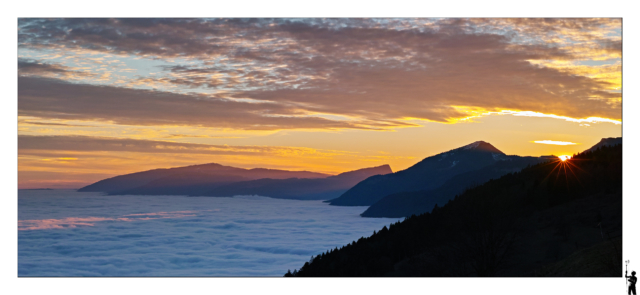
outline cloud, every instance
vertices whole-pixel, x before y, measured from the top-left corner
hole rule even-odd
[[[34,60],[20,59],[19,57],[18,62],[18,76],[38,76],[56,78],[74,79],[94,76],[94,74],[86,72],[73,70],[69,67],[58,64],[48,63],[41,63]]]
[[[279,104],[256,104],[196,94],[180,94],[167,92],[122,88],[118,87],[68,83],[60,80],[30,77],[20,77],[18,87],[19,96],[18,109],[19,115],[46,118],[59,118],[79,120],[95,120],[112,121],[119,124],[136,125],[187,125],[254,130],[299,129],[325,128],[330,129],[350,128],[357,129],[374,129],[403,126],[414,126],[412,124],[388,120],[359,120],[349,121],[331,120],[314,116],[309,116],[305,110],[295,106]]]
[[[128,88],[157,87],[164,91],[146,91],[113,87],[96,87],[51,81],[20,79],[20,112],[47,117],[111,120],[117,123],[147,125],[170,124],[196,125],[223,128],[270,130],[300,128],[333,129],[384,129],[417,126],[406,121],[412,119],[451,123],[471,116],[460,107],[483,109],[488,112],[501,110],[528,111],[574,118],[598,117],[616,120],[621,119],[621,93],[610,90],[618,88],[617,68],[602,69],[610,78],[591,75],[595,68],[590,66],[553,67],[548,61],[576,62],[593,59],[613,59],[621,57],[620,19],[387,19],[304,19],[300,20],[268,19],[53,19],[20,19],[19,48],[43,50],[84,50],[166,61],[158,73],[133,77],[123,82]],[[349,120],[326,119],[330,116],[341,116]]]
[[[234,139],[238,138],[242,138],[244,137],[232,136],[214,136],[204,135],[186,134],[170,134],[170,135],[163,137],[169,139],[189,138],[234,138]]]
[[[313,255],[344,245],[398,220],[383,218],[361,218],[362,207],[328,208],[327,204],[317,201],[296,201],[244,196],[231,198],[163,196],[106,196],[95,193],[79,193],[72,191],[31,191],[19,190],[19,225],[28,226],[28,221],[34,221],[43,228],[18,231],[18,276],[276,276],[280,277],[289,269],[298,269]],[[45,228],[45,220],[55,220],[49,224],[58,225]]]
[[[78,158],[66,157],[60,157],[62,158],[48,159],[42,159],[42,161],[73,161],[78,160]]]
[[[32,61],[22,59],[18,59],[18,70],[19,74],[38,74],[42,75],[44,73],[65,73],[69,71],[63,66],[51,64],[43,63],[39,63]]]
[[[20,19],[19,42],[21,46],[33,46],[50,47],[62,45],[72,48],[85,48],[110,52],[127,52],[139,55],[154,55],[164,57],[203,56],[221,56],[249,60],[272,60],[289,56],[293,58],[297,57],[295,52],[286,52],[285,49],[297,49],[302,54],[315,52],[316,48],[344,53],[352,52],[353,45],[362,39],[372,40],[367,48],[387,45],[376,43],[384,37],[394,42],[409,35],[420,37],[420,33],[431,35],[454,35],[472,38],[476,35],[487,35],[529,44],[543,44],[552,41],[558,42],[558,36],[563,40],[602,43],[602,47],[620,49],[615,45],[620,36],[607,36],[612,30],[621,28],[621,19],[602,18],[582,19],[485,19],[337,19],[175,19]],[[364,34],[352,42],[340,36],[349,31],[356,31]],[[300,45],[306,41],[316,41],[320,39],[333,41],[329,43],[312,43],[311,49]],[[394,55],[401,52],[403,48],[397,48],[388,54]],[[346,46],[334,48],[336,41]],[[395,34],[401,35],[397,39],[389,38]],[[391,43],[387,48],[392,48],[396,44]],[[416,37],[409,40],[416,42]]]
[[[241,155],[263,154],[280,155],[291,154],[313,156],[310,154],[324,155],[334,155],[348,152],[344,152],[327,150],[319,150],[303,147],[269,146],[241,146],[200,144],[163,141],[132,139],[111,138],[80,136],[40,136],[18,135],[18,146],[20,153],[25,155],[34,154],[46,156],[56,151],[90,152],[105,151],[148,153],[195,154],[224,155],[222,154]]]
[[[18,123],[22,126],[29,125],[50,126],[54,126],[59,127],[57,126],[68,127],[80,127],[87,128],[96,127],[94,126],[88,125],[68,124],[64,123],[46,122],[41,122],[26,120],[19,120]]]
[[[538,141],[531,141],[534,143],[544,144],[553,145],[576,145],[577,143],[561,141],[545,140],[540,140]]]
[[[586,123],[584,122],[593,123],[600,123],[604,122],[611,123],[618,125],[622,124],[621,121],[617,120],[610,119],[597,117],[581,118],[573,118],[564,116],[560,116],[552,114],[545,114],[536,112],[526,111],[519,111],[503,110],[498,113],[497,112],[488,114],[512,115],[516,116],[535,117],[551,118],[560,119],[567,121],[579,123]]]

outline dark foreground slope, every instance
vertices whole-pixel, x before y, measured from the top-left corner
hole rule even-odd
[[[392,174],[373,176],[359,183],[336,199],[330,201],[330,205],[347,206],[370,206],[384,197],[396,193],[435,189],[454,176],[470,171],[478,170],[504,159],[506,155],[490,144],[483,141],[479,141],[450,151],[426,158],[409,168]]]
[[[414,192],[405,192],[393,194],[385,197],[372,205],[360,215],[364,217],[407,217],[431,211],[436,205],[442,206],[457,195],[472,187],[482,184],[492,179],[496,179],[508,173],[515,173],[528,166],[534,165],[546,161],[542,158],[536,157],[527,157],[507,156],[505,160],[498,161],[494,164],[475,171],[471,171],[454,176],[438,188],[431,190],[426,190]]]
[[[277,179],[296,178],[322,178],[330,176],[326,174],[304,171],[292,171],[260,168],[250,169],[246,169],[227,166],[212,163],[207,164],[165,169],[157,169],[117,176],[100,181],[77,190],[83,192],[106,192],[112,194],[144,194],[154,195],[163,194],[183,194],[184,188],[191,188],[195,190],[200,186],[217,183],[226,183],[267,178]]]
[[[392,173],[392,171],[388,164],[376,167],[368,168],[347,172],[337,175],[324,178],[308,179],[290,178],[292,179],[263,179],[233,183],[213,188],[201,194],[204,196],[216,196],[221,197],[239,195],[257,195],[275,198],[306,200],[326,200],[336,198],[359,182],[373,175],[382,175]]]
[[[298,276],[533,276],[544,270],[553,275],[573,276],[571,269],[560,264],[561,272],[553,273],[554,265],[573,254],[581,255],[579,251],[600,244],[604,247],[613,247],[606,253],[619,256],[597,261],[613,261],[613,267],[601,266],[592,276],[620,276],[622,250],[617,243],[602,243],[621,236],[622,222],[622,146],[603,146],[592,152],[581,153],[567,162],[549,162],[536,165],[468,190],[445,205],[428,213],[408,218],[383,229],[367,238],[362,238],[339,249],[334,249],[315,257],[296,272]]]
[[[616,137],[618,138],[613,137],[609,138],[603,138],[596,144],[586,151],[593,151],[603,146],[612,146],[620,144],[622,144],[622,137]]]
[[[605,240],[593,246],[578,250],[567,257],[557,262],[545,266],[534,271],[533,275],[543,277],[594,277],[609,273],[613,276],[618,273],[621,266],[621,261],[622,237],[618,237]]]

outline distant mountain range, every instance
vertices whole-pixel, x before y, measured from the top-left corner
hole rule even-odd
[[[428,191],[439,188],[455,176],[482,169],[502,161],[509,161],[509,164],[487,170],[492,177],[496,177],[506,173],[516,171],[543,160],[531,157],[524,158],[516,156],[508,156],[489,143],[482,141],[478,141],[471,144],[446,152],[426,158],[409,168],[392,174],[376,176],[371,177],[359,183],[338,198],[329,201],[331,205],[346,206],[370,206],[390,195],[407,192]],[[457,188],[453,190],[454,195],[470,185],[475,183],[480,184],[489,179],[485,177],[484,172],[469,175],[470,179],[463,179],[462,184],[452,183]],[[391,205],[389,198],[383,204]],[[371,215],[378,210],[367,213]]]
[[[220,165],[213,163],[210,164],[194,165],[190,166],[164,169],[157,169],[118,176],[99,181],[95,183],[79,189],[80,192],[106,192],[112,194],[119,194],[126,191],[134,190],[143,186],[150,190],[155,188],[162,189],[167,189],[163,194],[171,194],[172,188],[193,186],[196,187],[200,185],[214,183],[226,183],[266,178],[278,179],[293,178],[323,178],[331,175],[305,171],[291,171],[259,168],[251,169],[246,169]]]
[[[307,200],[327,200],[331,205],[344,206],[371,206],[360,216],[367,217],[405,217],[431,211],[436,205],[441,206],[468,189],[504,175],[517,172],[526,167],[546,161],[555,160],[555,156],[530,157],[508,156],[489,143],[482,141],[478,141],[471,144],[426,158],[407,169],[393,173],[388,165],[362,169],[348,172],[333,176],[326,174],[304,171],[291,171],[259,168],[247,169],[220,165],[216,163],[166,169],[158,169],[118,176],[100,181],[80,189],[81,192],[104,192],[114,195],[179,195],[229,197],[236,195],[258,195],[276,198]],[[610,146],[622,143],[622,138],[603,138],[600,142],[586,151],[592,151],[604,146]]]
[[[326,174],[304,171],[291,171],[259,168],[249,169],[238,168],[211,163],[207,164],[165,169],[158,169],[123,175],[99,181],[77,190],[81,192],[105,192],[112,195],[181,195],[230,197],[236,195],[258,195],[279,198],[311,200],[327,200],[338,196],[357,183],[373,175],[393,173],[388,165],[352,171],[333,176]]]
[[[373,175],[382,175],[392,173],[392,171],[388,164],[376,167],[368,168],[342,173],[337,175],[324,178],[306,179],[295,178],[283,179],[262,179],[232,183],[209,190],[201,195],[208,196],[258,195],[286,199],[311,200],[328,200],[339,196],[361,181]]]

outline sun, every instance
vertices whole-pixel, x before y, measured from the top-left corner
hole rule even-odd
[[[571,156],[567,155],[562,155],[558,157],[560,160],[564,162],[565,161],[571,158]]]

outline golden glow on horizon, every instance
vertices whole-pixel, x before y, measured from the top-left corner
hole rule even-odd
[[[77,135],[167,142],[151,148],[134,147],[116,151],[84,150],[74,145],[64,150],[51,150],[47,145],[38,150],[28,150],[26,146],[21,146],[19,152],[19,188],[77,188],[102,179],[123,174],[153,169],[212,163],[244,168],[264,168],[313,171],[330,174],[336,174],[357,169],[389,164],[393,171],[405,170],[424,158],[480,140],[489,142],[505,153],[522,156],[563,155],[579,153],[596,143],[603,137],[621,137],[619,124],[594,124],[590,126],[583,126],[570,121],[547,117],[507,116],[486,116],[476,118],[476,122],[469,124],[451,124],[427,123],[421,128],[401,128],[392,132],[349,130],[326,132],[313,132],[302,130],[290,130],[262,133],[242,133],[241,138],[232,138],[234,133],[214,133],[206,128],[179,126],[172,128],[163,128],[159,126],[138,126],[100,125],[96,122],[49,120],[43,122],[54,125],[30,124],[26,127],[19,121],[19,126],[28,130],[19,133],[20,136],[73,136]],[[583,143],[573,145],[531,144],[532,138],[559,138],[566,142]],[[203,146],[189,149],[173,148],[169,145],[196,143]],[[28,122],[41,122],[31,116]],[[74,126],[96,123],[91,127]],[[548,130],[558,130],[562,133],[549,133]],[[504,136],[504,131],[511,132],[509,136]],[[79,129],[85,132],[78,134]]]

